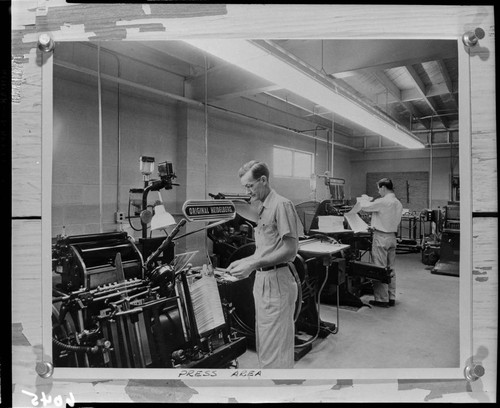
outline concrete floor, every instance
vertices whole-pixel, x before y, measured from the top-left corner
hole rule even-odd
[[[450,368],[459,366],[459,278],[455,276],[431,274],[429,266],[422,264],[420,253],[397,254],[396,266],[397,280],[397,290],[396,306],[391,308],[363,307],[356,311],[340,307],[339,315],[339,329],[337,333],[315,341],[312,350],[295,363],[296,369],[328,368]],[[251,349],[237,359],[239,368],[258,368],[256,353]],[[320,304],[320,314],[322,321],[336,323],[337,315],[336,306]],[[364,295],[362,299],[365,304],[374,297],[370,295]]]

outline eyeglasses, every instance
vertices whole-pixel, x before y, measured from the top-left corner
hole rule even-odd
[[[245,184],[244,186],[243,186],[245,190],[249,190],[253,189],[254,185],[260,181],[261,179],[261,177],[252,183]]]

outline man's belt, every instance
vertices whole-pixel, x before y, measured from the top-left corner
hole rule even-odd
[[[377,230],[378,229],[373,229],[375,233],[376,232],[384,234],[389,234],[393,235],[391,234],[397,235],[397,232],[388,232]]]
[[[264,267],[259,270],[263,271],[268,271],[284,267],[288,267],[288,264],[286,263],[282,263],[272,266]]]

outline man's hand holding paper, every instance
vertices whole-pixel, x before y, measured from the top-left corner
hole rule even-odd
[[[361,197],[357,197],[357,202],[363,201],[367,201],[368,202],[372,201],[373,198],[368,196],[369,195],[364,194],[363,193]]]
[[[362,204],[368,202],[372,201],[372,198],[365,194],[364,193],[361,197],[357,197],[356,199],[356,203],[353,207],[347,214],[351,214],[350,215],[358,213],[361,209],[362,208]]]

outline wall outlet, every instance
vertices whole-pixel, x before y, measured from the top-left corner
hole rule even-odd
[[[125,216],[123,212],[115,212],[115,221],[116,223],[120,223],[124,222],[125,218]]]

